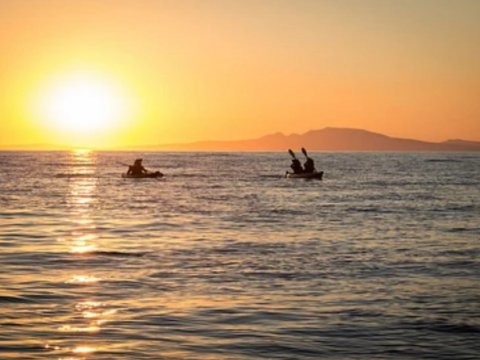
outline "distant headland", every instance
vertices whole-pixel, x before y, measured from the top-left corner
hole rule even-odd
[[[302,134],[294,134],[286,135],[279,132],[252,139],[221,141],[223,140],[202,141],[183,143],[131,146],[119,148],[104,148],[100,150],[118,150],[122,151],[131,150],[166,151],[283,151],[290,148],[297,149],[304,147],[311,151],[390,151],[394,152],[409,151],[413,152],[420,151],[480,151],[480,141],[470,141],[459,139],[453,139],[440,142],[431,142],[412,139],[391,137],[386,135],[362,129],[325,127],[327,128],[308,131]],[[30,145],[0,146],[0,150],[29,150],[33,151],[48,150],[75,150],[74,146],[44,144],[32,144]]]
[[[153,150],[172,150],[191,151],[198,150],[203,151],[207,150],[220,151],[271,151],[305,147],[310,150],[317,151],[480,151],[480,141],[469,141],[457,139],[440,142],[430,142],[411,139],[397,138],[361,129],[327,127],[319,130],[311,130],[305,133],[285,135],[281,133],[276,133],[253,139],[230,141],[201,141],[189,143],[169,144],[154,145],[146,148]]]

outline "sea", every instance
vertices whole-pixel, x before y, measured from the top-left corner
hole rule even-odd
[[[374,153],[322,152],[312,153],[317,169],[325,171],[323,181],[284,178],[291,161],[288,152],[101,152],[80,150],[64,152],[0,152],[0,359],[57,359],[61,360],[102,359],[480,359],[480,153]],[[165,173],[163,179],[122,179],[126,166],[141,156],[145,167]]]

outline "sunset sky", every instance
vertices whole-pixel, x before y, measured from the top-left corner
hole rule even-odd
[[[395,136],[437,141],[453,138],[480,140],[480,1],[476,0],[349,0],[316,1],[312,0],[176,1],[145,0],[1,0],[0,8],[0,147],[28,144],[44,144],[95,147],[115,147],[218,139],[222,140],[252,138],[274,132],[299,133],[328,126],[362,128]]]

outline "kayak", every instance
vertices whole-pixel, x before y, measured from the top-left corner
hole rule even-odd
[[[125,174],[127,173],[122,174],[122,178],[143,179],[141,178],[160,178],[164,176],[161,172],[158,171],[153,173],[140,174],[136,175],[130,174]]]
[[[286,172],[285,177],[291,179],[313,179],[322,180],[323,176],[323,171],[318,171],[320,172],[306,173],[300,173],[296,174],[294,173]]]

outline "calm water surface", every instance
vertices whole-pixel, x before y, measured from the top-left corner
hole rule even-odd
[[[324,181],[286,180],[281,176],[289,164],[288,154],[266,153],[101,153],[79,152],[0,152],[0,359],[405,359],[480,359],[480,154],[448,154],[314,153],[319,167],[326,171]],[[166,172],[166,179],[123,180],[119,174],[126,169],[120,163],[129,163],[141,155],[146,166]]]

